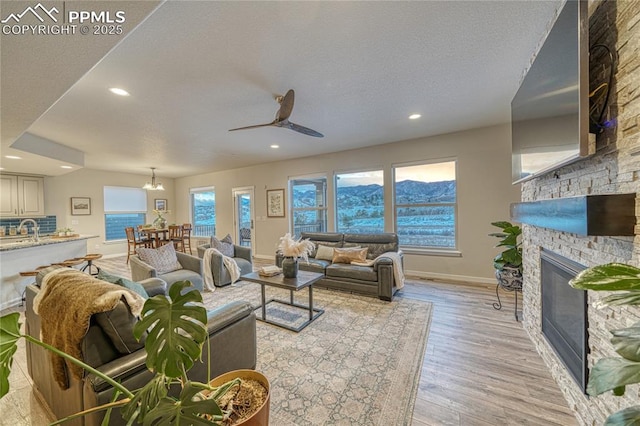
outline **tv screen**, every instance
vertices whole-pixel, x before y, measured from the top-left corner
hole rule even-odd
[[[588,131],[588,25],[587,3],[583,0],[567,0],[561,10],[554,24],[511,103],[512,121],[512,160],[513,182],[518,183],[551,171],[576,160],[593,154],[595,147],[595,137],[590,138]]]

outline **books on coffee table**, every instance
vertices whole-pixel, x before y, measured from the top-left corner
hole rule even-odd
[[[281,273],[281,269],[278,267],[274,265],[271,265],[262,267],[258,270],[258,275],[268,277],[275,276]]]

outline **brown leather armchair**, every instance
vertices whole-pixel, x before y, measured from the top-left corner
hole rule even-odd
[[[145,367],[146,353],[143,347],[130,345],[126,342],[127,328],[131,328],[138,321],[121,300],[111,312],[92,316],[90,326],[82,342],[82,360],[86,363],[121,382],[129,389],[136,389],[147,383],[153,376]],[[208,324],[209,340],[203,349],[203,362],[196,363],[189,372],[191,379],[207,382],[207,360],[210,354],[211,378],[235,369],[254,369],[256,365],[256,318],[250,303],[237,301],[208,312]],[[109,402],[113,396],[113,388],[99,377],[85,372],[81,381],[69,374],[69,389],[61,390],[54,379],[48,351],[38,346],[27,342],[26,346],[28,370],[36,389],[58,419]],[[45,273],[36,277],[36,284],[27,286],[26,292],[25,333],[40,339],[41,319],[33,310],[34,299],[40,290],[38,286]],[[151,296],[166,289],[166,284],[158,278],[151,278],[140,282]],[[105,411],[64,423],[74,425],[100,425]],[[118,410],[113,410],[110,425],[125,425]],[[104,318],[100,319],[98,315],[107,315],[110,327],[105,326]],[[124,336],[125,349],[121,342],[113,343]]]

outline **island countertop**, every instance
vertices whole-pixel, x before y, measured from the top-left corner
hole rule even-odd
[[[49,236],[44,236],[40,237],[39,242],[34,242],[33,237],[21,236],[23,237],[4,238],[0,239],[0,252],[4,252],[6,251],[37,247],[47,245],[58,244],[81,240],[100,237],[97,235],[83,235],[76,235],[67,237]]]

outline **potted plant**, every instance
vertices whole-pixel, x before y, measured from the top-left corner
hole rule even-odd
[[[308,256],[312,253],[315,248],[315,244],[308,239],[295,239],[290,233],[286,233],[279,241],[278,250],[284,258],[282,261],[283,276],[287,278],[293,278],[297,277],[298,267],[298,258],[302,258],[304,261],[308,261]]]
[[[186,373],[201,356],[203,344],[207,339],[207,312],[203,306],[201,293],[194,289],[183,293],[183,289],[191,286],[190,281],[180,281],[171,286],[168,296],[160,295],[147,299],[143,308],[140,321],[134,326],[134,335],[138,339],[148,331],[145,346],[147,368],[156,375],[141,389],[130,390],[110,377],[62,351],[31,336],[20,333],[19,312],[0,317],[0,399],[9,392],[9,375],[18,340],[23,338],[56,354],[100,377],[111,385],[121,398],[107,405],[95,408],[89,411],[107,410],[106,420],[109,416],[112,408],[120,407],[123,418],[129,423],[192,425],[227,425],[232,412],[228,403],[221,407],[220,400],[247,382],[241,377],[243,370],[226,374],[228,381],[203,383],[190,380]],[[253,417],[262,416],[269,411],[269,385],[265,377],[256,372],[251,372],[258,374],[267,394]],[[178,383],[182,389],[178,398],[169,396],[169,387]],[[84,412],[71,415],[61,421],[66,421],[88,413]]]
[[[167,225],[167,219],[163,216],[170,213],[170,211],[168,210],[162,210],[154,209],[153,211],[157,216],[155,220],[153,222],[154,227],[158,229],[165,229]]]
[[[590,371],[587,389],[588,394],[594,396],[610,391],[617,396],[624,395],[627,385],[640,383],[640,322],[636,322],[630,327],[611,331],[613,336],[610,341],[620,357],[607,357],[598,360]],[[584,270],[568,283],[576,289],[599,291],[610,291],[615,293],[602,298],[594,306],[598,308],[623,305],[640,305],[640,268],[618,263],[609,263]],[[640,405],[626,408],[612,414],[606,419],[605,426],[640,425]]]
[[[522,232],[521,228],[506,221],[500,221],[496,222],[492,222],[491,225],[500,228],[502,232],[495,232],[488,235],[500,238],[500,240],[496,247],[504,247],[505,249],[495,257],[493,263],[496,270],[495,274],[499,285],[504,288],[510,290],[518,290],[522,288],[522,250],[520,238]]]

